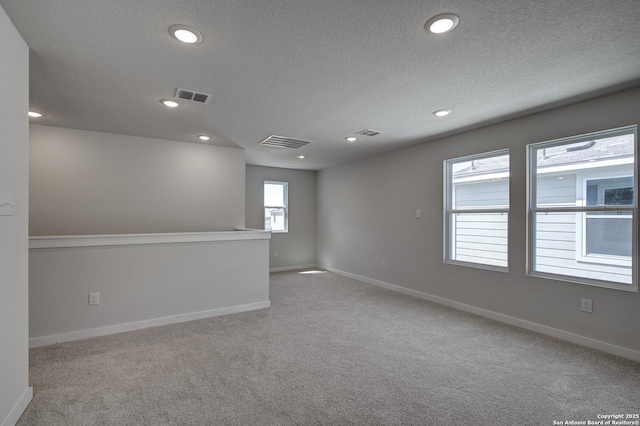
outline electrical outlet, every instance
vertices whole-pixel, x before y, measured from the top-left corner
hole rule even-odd
[[[95,293],[89,293],[89,305],[97,305],[100,303],[99,300],[99,293],[97,292],[93,292]]]
[[[279,255],[278,251],[275,251],[274,253],[274,257],[278,258],[279,256]]]
[[[584,299],[584,297],[581,301],[581,309],[583,312],[592,313],[593,303],[591,299]]]
[[[416,218],[421,218],[421,209],[417,209],[416,212]]]
[[[382,266],[382,270],[386,270],[386,262],[384,261],[382,261],[381,268]]]

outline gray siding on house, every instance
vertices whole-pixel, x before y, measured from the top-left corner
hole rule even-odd
[[[507,267],[507,253],[508,213],[459,213],[452,216],[452,248],[451,258],[460,261]],[[507,207],[509,203],[509,188],[508,177],[503,179],[480,182],[473,182],[458,184],[454,183],[453,204],[454,209],[475,208],[500,208]]]
[[[534,219],[535,237],[535,270],[540,272],[567,275],[626,283],[631,281],[631,267],[609,264],[605,261],[595,259],[587,261],[581,257],[582,249],[578,233],[581,227],[581,213],[538,213]],[[452,216],[452,258],[459,261],[499,266],[507,266],[508,235],[508,214],[494,213],[457,213]],[[499,208],[508,205],[508,180],[477,181],[459,184],[454,184],[454,205],[455,209],[474,208]],[[537,193],[538,207],[576,206],[578,188],[578,177],[575,173],[550,176],[539,175],[537,181]]]
[[[509,206],[509,187],[508,178],[504,178],[499,180],[463,183],[454,183],[454,200],[453,209],[470,208],[475,208],[492,207],[496,208]]]
[[[536,261],[535,269],[542,272],[559,273],[558,253],[562,263],[575,262],[576,254],[576,213],[542,213],[536,215],[535,221]],[[537,193],[538,207],[547,206],[576,206],[576,175],[569,175],[560,180],[557,176],[551,177],[538,176],[537,183]]]
[[[454,214],[454,224],[453,231],[455,236],[453,248],[454,252],[453,260],[486,264],[496,266],[507,266],[507,253],[508,213],[490,213],[482,214],[472,213],[466,214]]]
[[[581,213],[537,213],[534,219],[535,233],[535,262],[534,269],[539,272],[566,275],[571,275],[585,278],[606,280],[623,283],[631,283],[631,268],[625,266],[611,265],[604,261],[595,261],[587,262],[579,259],[582,252],[581,242],[577,235],[582,225],[580,218]],[[538,207],[551,206],[575,206],[577,199],[577,175],[569,175],[548,177],[538,176],[537,185]]]
[[[576,237],[577,224],[576,219],[580,213],[538,213],[535,219],[536,237],[534,269],[540,272],[567,275],[572,275],[585,278],[606,280],[623,283],[631,283],[631,268],[624,266],[608,265],[601,262],[592,262],[578,261],[577,256],[581,248]]]
[[[537,193],[538,207],[551,206],[557,207],[560,206],[576,206],[576,174],[561,176],[562,179],[556,176],[552,177],[546,177],[538,175],[537,184]]]

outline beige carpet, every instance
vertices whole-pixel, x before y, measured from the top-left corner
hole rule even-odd
[[[597,420],[597,414],[640,412],[640,364],[512,327],[328,273],[311,275],[288,272],[271,274],[271,309],[160,327],[34,349],[30,353],[31,382],[35,396],[18,425],[487,425],[552,425],[554,420]]]

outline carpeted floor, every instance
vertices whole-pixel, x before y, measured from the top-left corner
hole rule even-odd
[[[598,420],[598,414],[635,413],[640,412],[640,364],[478,317],[329,273],[305,275],[293,272],[271,274],[271,309],[207,319],[32,349],[30,353],[30,377],[35,397],[17,425],[482,425],[553,425],[553,420]]]

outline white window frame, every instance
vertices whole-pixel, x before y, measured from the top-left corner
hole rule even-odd
[[[526,271],[527,275],[556,280],[626,291],[638,292],[638,164],[638,144],[637,125],[618,128],[531,144],[527,145],[527,267]],[[568,144],[572,144],[628,134],[633,134],[634,141],[633,173],[635,178],[633,200],[632,206],[579,206],[537,207],[536,202],[537,190],[536,186],[537,166],[536,152],[541,149]],[[584,244],[583,234],[586,230],[586,215],[590,212],[629,212],[632,216],[632,229],[631,284],[626,284],[605,280],[585,278],[577,276],[556,274],[534,270],[536,242],[535,215],[539,213],[566,213],[571,211],[582,217],[575,224],[581,228],[576,233],[576,252],[578,261],[625,266],[615,262],[612,255],[606,263],[599,255],[595,262],[592,256],[583,256]],[[586,191],[586,180],[608,178],[606,173],[596,175],[587,172],[589,166],[584,166],[585,173],[578,173],[576,177],[576,191]]]
[[[452,244],[451,238],[454,232],[452,219],[455,214],[492,213],[507,214],[507,235],[509,232],[509,217],[510,193],[509,196],[509,206],[502,208],[452,209],[453,203],[455,197],[452,179],[453,164],[457,163],[507,155],[509,158],[509,166],[511,161],[509,148],[495,151],[477,154],[445,160],[443,163],[443,179],[444,185],[443,192],[444,196],[443,205],[443,261],[444,263],[502,272],[509,272],[509,239],[507,236],[507,266],[501,266],[456,260],[451,258]],[[489,178],[505,178],[509,179],[510,172],[501,172],[486,176]]]
[[[263,201],[264,209],[273,208],[284,209],[284,230],[271,230],[272,233],[288,233],[288,220],[289,216],[288,209],[288,182],[278,181],[271,181],[265,180],[263,186]],[[264,199],[264,186],[268,184],[273,185],[278,185],[283,186],[283,190],[284,206],[270,206],[265,204]]]
[[[592,254],[588,255],[586,252],[586,229],[588,212],[577,213],[576,228],[576,258],[577,262],[594,263],[606,265],[625,266],[632,267],[632,259],[627,259],[620,256],[601,254]],[[593,171],[593,173],[576,174],[576,199],[586,200],[587,183],[592,180],[626,178],[633,177],[618,172],[600,173]],[[624,215],[632,220],[633,215]]]

